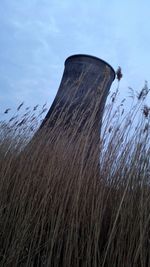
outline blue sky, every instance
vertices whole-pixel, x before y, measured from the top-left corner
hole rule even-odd
[[[150,58],[149,54],[150,40],[150,0],[128,0],[124,1],[112,0],[29,0],[1,0],[0,11],[0,115],[6,107],[14,108],[24,100],[26,105],[44,104],[47,100],[48,106],[52,103],[60,83],[63,71],[65,59],[70,55],[80,53],[93,55],[101,58],[111,64],[115,69],[120,65],[124,74],[120,87],[120,95],[122,99],[128,95],[128,86],[132,87],[136,90],[140,90],[144,84],[145,79],[149,81],[150,75]],[[116,82],[113,83],[112,90],[116,88]]]

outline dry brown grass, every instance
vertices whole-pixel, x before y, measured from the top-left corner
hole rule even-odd
[[[100,173],[98,177],[94,163],[97,154],[92,147],[90,152],[93,157],[91,164],[85,161],[82,144],[83,140],[78,137],[78,146],[72,156],[72,149],[70,143],[65,142],[65,136],[58,136],[49,135],[43,130],[25,150],[20,153],[31,137],[31,131],[35,132],[38,119],[36,115],[31,112],[22,118],[18,117],[8,122],[1,123],[0,136],[0,266],[18,267],[23,266],[55,266],[76,267],[80,266],[95,267],[118,267],[143,267],[150,266],[150,190],[149,186],[150,168],[150,134],[149,115],[145,116],[143,108],[144,104],[138,97],[137,101],[125,115],[123,114],[124,100],[114,112],[114,94],[106,108],[103,123],[100,152]],[[65,149],[68,144],[68,153],[64,154]],[[59,138],[64,141],[58,143]]]

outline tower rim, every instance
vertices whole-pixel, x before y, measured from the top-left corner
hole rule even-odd
[[[98,65],[100,64],[98,63],[103,63],[107,65],[112,71],[114,75],[114,79],[115,79],[116,73],[112,66],[104,60],[98,57],[86,54],[75,54],[70,56],[65,60],[65,64],[64,62],[65,66],[67,62],[68,63],[69,61],[73,61],[75,59],[82,62],[83,61],[90,63],[92,63]],[[84,57],[84,61],[83,59]]]

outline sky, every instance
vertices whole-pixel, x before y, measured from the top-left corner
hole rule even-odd
[[[145,80],[149,81],[150,75],[150,57],[149,53],[150,41],[150,0],[128,0],[124,1],[114,0],[32,0],[1,0],[0,9],[0,116],[6,108],[15,109],[23,100],[27,106],[33,106],[37,104],[42,105],[46,102],[50,106],[57,92],[63,73],[65,59],[72,54],[89,54],[100,58],[106,61],[116,70],[118,66],[122,66],[123,78],[120,85],[120,97],[123,98],[129,95],[129,86],[138,91],[143,87]],[[114,81],[111,90],[115,90],[118,82]]]

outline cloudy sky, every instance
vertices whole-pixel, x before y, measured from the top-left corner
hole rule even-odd
[[[103,59],[112,65],[115,69],[120,65],[124,74],[120,87],[120,93],[122,98],[128,96],[128,86],[132,87],[136,90],[141,90],[145,80],[149,81],[150,75],[150,57],[149,53],[150,43],[150,0],[128,0],[124,1],[114,0],[32,0],[1,0],[0,9],[0,115],[5,108],[9,107],[13,108],[23,101],[28,105],[43,104],[47,101],[49,105],[52,103],[58,88],[62,75],[65,60],[69,55],[81,53],[93,55]],[[116,87],[115,81],[112,90]]]

